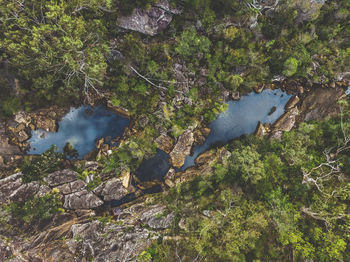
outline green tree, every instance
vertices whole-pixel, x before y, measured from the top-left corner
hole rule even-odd
[[[290,57],[284,62],[283,66],[283,70],[282,72],[285,76],[290,77],[294,75],[297,72],[298,68],[298,63],[299,63],[297,59],[293,57]]]
[[[61,93],[71,96],[77,96],[81,94],[88,95],[92,91],[97,91],[102,84],[107,66],[104,56],[109,52],[106,37],[106,29],[102,21],[99,17],[101,6],[110,6],[110,1],[93,1],[83,0],[65,1],[45,0],[34,1],[30,0],[20,3],[14,0],[0,0],[1,26],[0,47],[5,48],[11,67],[15,69],[20,77],[28,81],[37,94],[44,96],[48,99],[53,99],[52,94]]]

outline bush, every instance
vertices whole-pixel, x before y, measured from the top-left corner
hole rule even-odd
[[[21,102],[20,101],[18,98],[12,96],[0,101],[0,115],[5,115],[3,116],[8,117],[14,114],[19,111]]]
[[[62,208],[62,204],[59,198],[58,192],[54,190],[40,197],[34,197],[22,203],[18,202],[13,202],[7,206],[7,211],[16,219],[27,224],[32,224],[40,222],[40,221],[48,219],[52,217],[52,215],[64,212]]]
[[[49,174],[59,169],[63,164],[63,154],[57,152],[57,147],[53,144],[50,149],[49,149],[40,156],[36,158],[32,159],[27,157],[25,157],[20,168],[23,174],[22,179],[23,183],[28,183],[32,181],[40,181]]]

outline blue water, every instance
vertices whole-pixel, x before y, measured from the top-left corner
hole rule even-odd
[[[258,94],[254,92],[242,97],[239,101],[232,101],[228,102],[228,109],[219,115],[217,119],[212,122],[209,126],[211,131],[203,145],[195,147],[195,151],[193,155],[187,157],[184,164],[181,168],[182,171],[189,167],[194,166],[194,161],[198,155],[209,149],[215,144],[220,143],[225,143],[232,139],[239,137],[245,134],[250,134],[254,132],[259,121],[263,123],[273,123],[285,112],[284,107],[290,98],[292,96],[280,90],[269,90],[267,89]],[[276,106],[276,110],[269,116],[272,106]]]
[[[30,147],[28,154],[40,154],[46,151],[53,143],[57,146],[60,152],[62,152],[65,145],[68,142],[73,145],[79,154],[79,158],[81,158],[93,149],[95,148],[95,139],[103,137],[109,137],[113,138],[122,135],[125,127],[129,125],[130,119],[115,114],[101,106],[94,108],[87,106],[82,106],[76,109],[72,108],[70,111],[59,123],[59,127],[57,132],[48,132],[41,129],[32,131],[32,137],[29,139]]]
[[[150,181],[157,180],[161,181],[168,171],[170,167],[169,161],[169,157],[170,158],[168,154],[161,150],[157,149],[157,151],[156,155],[149,159],[145,159],[138,168],[135,173],[138,178],[142,181]]]

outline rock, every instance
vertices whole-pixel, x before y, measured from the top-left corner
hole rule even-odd
[[[90,209],[95,208],[102,205],[103,201],[96,196],[96,195],[89,191],[84,189],[78,192],[66,195],[65,194],[63,207],[66,209]]]
[[[208,137],[210,133],[211,129],[210,131],[210,128],[204,127],[206,128],[201,128],[200,130],[201,134],[205,137]]]
[[[338,82],[342,82],[346,84],[344,85],[350,85],[350,72],[341,72],[343,73],[339,73],[336,75],[336,79]]]
[[[34,123],[36,127],[36,128],[45,130],[48,132],[56,132],[58,128],[58,126],[55,119],[50,118],[46,115],[35,115],[34,119]]]
[[[9,138],[6,134],[5,127],[5,123],[0,120],[0,156],[4,157],[11,156],[19,154],[21,154],[21,153],[20,149],[16,146],[10,144]]]
[[[294,107],[295,107],[295,105],[300,101],[300,97],[299,99],[298,95],[295,95],[291,97],[285,106],[285,109],[288,110]]]
[[[69,249],[72,254],[80,254],[85,258],[89,258],[94,261],[98,262],[111,261],[136,261],[136,259],[145,249],[151,245],[152,241],[151,233],[154,233],[145,228],[124,226],[113,223],[103,223],[98,221],[94,221],[84,224],[74,224],[71,228],[72,239],[66,242]],[[88,260],[79,260],[83,262]]]
[[[104,201],[119,200],[121,199],[128,193],[122,182],[120,178],[115,177],[102,184],[96,188],[94,190],[95,193],[103,198]]]
[[[143,203],[139,204],[136,204],[122,211],[119,217],[125,223],[131,225],[136,225],[140,222],[154,229],[164,229],[169,228],[174,220],[175,216],[174,212],[169,213],[167,208],[163,205],[159,204],[147,206]]]
[[[296,20],[297,23],[301,23],[305,21],[311,21],[316,19],[319,15],[321,7],[323,6],[326,0],[296,0],[295,2],[294,0],[294,5],[298,13]]]
[[[276,110],[277,109],[276,106],[275,106],[271,107],[271,108],[268,114],[269,116],[273,114]]]
[[[120,27],[126,29],[136,31],[148,35],[153,36],[159,33],[165,29],[169,25],[173,18],[173,14],[177,14],[181,12],[180,10],[172,8],[167,0],[163,0],[157,3],[152,7],[146,10],[145,9],[135,8],[130,16],[123,16],[118,18],[118,23]]]
[[[164,206],[160,206],[156,205],[154,206],[150,206],[148,210],[141,215],[140,219],[142,223],[146,224],[150,227],[154,229],[164,229],[169,228],[174,220],[175,216],[174,211],[169,214],[165,214],[163,213],[167,210]]]
[[[155,141],[157,144],[159,149],[169,154],[173,148],[173,139],[168,136],[163,134],[164,135],[160,135],[158,138],[157,137]]]
[[[273,125],[273,130],[270,132],[272,133],[271,137],[274,138],[280,139],[284,131],[289,131],[294,127],[296,120],[296,118],[299,113],[299,111],[297,107],[294,107],[279,118]]]
[[[175,14],[181,14],[182,12],[182,10],[181,9],[172,7],[168,0],[159,0],[153,5],[156,7],[158,7],[170,13]]]
[[[196,130],[194,133],[194,143],[197,145],[201,145],[205,142],[205,138],[201,132],[199,131],[201,130]]]
[[[104,138],[99,138],[101,139],[98,139],[95,143],[96,148],[98,149],[102,148],[101,147],[104,143]]]
[[[192,130],[188,129],[180,136],[173,150],[172,150],[170,154],[171,162],[174,167],[181,167],[184,163],[186,156],[190,154],[191,148],[193,144],[194,140],[194,136]]]
[[[175,169],[172,168],[171,167],[167,173],[164,178],[164,182],[167,186],[171,188],[175,186],[174,180],[175,178],[175,173],[176,173]]]
[[[22,130],[18,132],[16,136],[17,140],[21,143],[29,139],[31,137],[23,130]]]
[[[77,178],[78,173],[77,173],[74,171],[67,169],[63,169],[65,170],[57,171],[48,175],[44,180],[44,181],[48,183],[49,186],[53,187],[71,182],[76,180]]]
[[[211,162],[215,157],[215,156],[211,150],[207,151],[206,151],[198,156],[195,160],[196,167],[197,166],[201,166]]]
[[[262,123],[259,121],[256,128],[255,135],[258,136],[263,137],[263,136],[267,135],[267,131]]]
[[[258,86],[254,87],[255,94],[256,93],[261,93],[264,89],[265,86],[263,84],[262,86]]]
[[[129,170],[123,170],[120,176],[120,178],[122,182],[123,187],[126,189],[128,189],[131,184],[131,182],[132,178]]]
[[[57,187],[58,188],[60,193],[64,195],[70,194],[81,191],[82,190],[86,187],[87,184],[83,181],[79,179],[79,180],[74,181],[69,183],[64,184]]]
[[[337,104],[339,100],[345,94],[343,88],[316,88],[311,90],[303,101],[300,107],[300,114],[299,121],[319,120],[329,116],[335,115],[335,114],[339,113],[339,108]]]
[[[303,94],[304,92],[304,88],[302,86],[298,86],[298,90],[299,94]]]
[[[240,100],[240,93],[238,92],[233,92],[231,96],[234,101],[236,101]]]
[[[22,178],[22,173],[17,173],[0,180],[0,204],[6,203],[9,199],[9,196],[14,192],[22,185],[22,181],[21,176]]]
[[[25,184],[23,184],[11,193],[8,198],[11,201],[23,202],[27,200],[36,194],[39,190],[40,186],[38,183],[32,182],[31,183]]]

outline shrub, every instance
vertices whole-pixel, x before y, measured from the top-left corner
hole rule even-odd
[[[51,216],[65,211],[62,208],[62,204],[59,198],[58,192],[54,190],[50,191],[52,192],[47,193],[40,197],[34,197],[22,203],[18,202],[13,202],[7,206],[7,211],[16,219],[27,224],[31,224],[39,222],[53,217]]]
[[[63,154],[57,152],[58,147],[52,144],[51,148],[46,151],[40,156],[36,158],[32,159],[27,157],[25,157],[20,168],[23,174],[22,179],[23,183],[28,183],[32,181],[40,181],[49,174],[59,169],[63,164]]]

